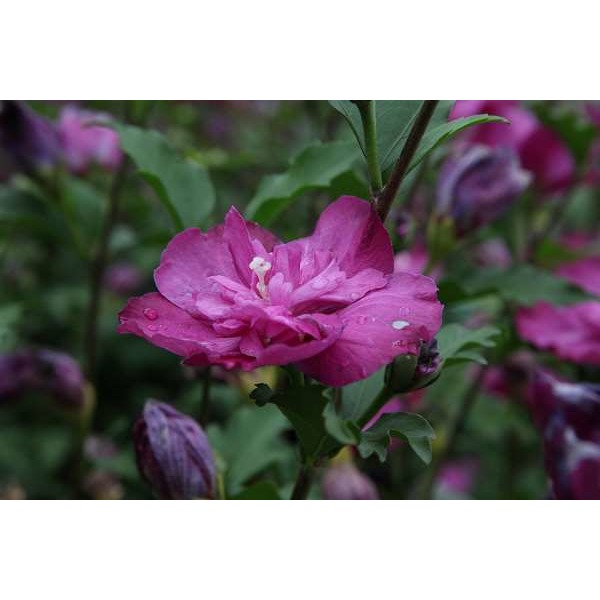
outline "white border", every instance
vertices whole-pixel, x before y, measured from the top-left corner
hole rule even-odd
[[[85,98],[106,99],[148,98],[159,99],[322,99],[328,97],[415,98],[597,98],[600,84],[597,74],[597,49],[598,7],[589,0],[504,0],[498,4],[473,0],[429,0],[425,2],[393,2],[389,0],[267,0],[171,1],[105,0],[101,2],[20,0],[2,5],[1,68],[0,90],[5,97],[35,99]]]
[[[500,600],[527,598],[590,598],[597,594],[597,542],[600,534],[597,502],[384,502],[54,502],[4,502],[0,507],[2,597],[13,600],[41,598],[68,600],[111,598],[175,599],[192,598],[224,599],[237,598],[319,600],[323,598],[358,599],[383,597]]]

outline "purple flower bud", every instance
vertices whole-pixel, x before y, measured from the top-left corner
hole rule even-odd
[[[48,349],[27,349],[8,354],[0,357],[0,401],[8,401],[16,399],[27,393],[36,392],[49,395],[57,402],[67,408],[81,408],[84,403],[84,396],[85,380],[79,365],[73,358],[66,354]]]
[[[57,161],[59,157],[59,147],[57,134],[53,126],[49,121],[35,113],[24,102],[10,101],[0,101],[0,143],[20,168],[33,171],[52,167]]]
[[[511,205],[530,183],[531,175],[521,168],[516,154],[506,148],[491,148],[483,146],[472,146],[461,154],[448,159],[442,168],[437,189],[437,209],[440,214],[452,216],[457,234],[464,235],[477,228],[494,220]]]
[[[376,487],[369,477],[359,471],[353,463],[349,462],[345,462],[328,468],[321,482],[321,489],[324,499],[331,500],[377,500],[379,497]]]
[[[420,349],[414,376],[414,380],[415,384],[422,383],[433,375],[439,370],[442,363],[442,359],[438,350],[438,343],[436,338],[427,343],[422,343]]]
[[[577,436],[574,428],[568,426],[561,417],[560,413],[556,413],[551,420],[544,437],[544,444],[546,468],[551,479],[553,495],[556,499],[600,499],[600,444],[584,440]]]
[[[544,449],[546,468],[551,480],[554,497],[558,499],[600,499],[600,386],[591,384],[578,384],[560,381],[547,373],[538,373],[533,384],[532,399],[535,419],[544,430]]]
[[[104,281],[106,288],[115,294],[121,296],[128,296],[134,293],[140,287],[143,278],[139,269],[128,263],[121,262],[111,265],[107,270]]]
[[[212,451],[204,431],[193,419],[179,412],[167,404],[150,399],[145,405],[142,416],[135,423],[133,433],[138,469],[154,490],[158,497],[165,499],[186,499],[213,498],[215,493],[216,470]]]

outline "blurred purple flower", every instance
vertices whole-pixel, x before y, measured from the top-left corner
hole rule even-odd
[[[49,395],[58,403],[67,408],[82,408],[84,401],[85,378],[78,363],[70,356],[64,353],[46,349],[28,349],[17,351],[11,354],[0,356],[0,401],[7,401],[17,399],[30,392],[36,392]]]
[[[37,114],[23,102],[13,101],[0,101],[0,144],[19,167],[28,171],[36,171],[51,168],[59,160],[59,146],[57,133],[52,123],[43,117]]]
[[[516,318],[517,331],[520,337],[542,350],[548,350],[560,358],[577,363],[600,365],[600,302],[590,301],[562,307],[557,307],[545,302],[541,302],[532,307],[519,308]]]
[[[479,466],[478,460],[466,458],[449,462],[442,467],[437,478],[436,485],[439,494],[443,496],[469,496],[472,491]]]
[[[563,264],[556,270],[557,274],[589,293],[600,297],[600,256],[593,256],[584,258],[571,262]]]
[[[546,372],[540,372],[536,376],[532,389],[531,402],[534,419],[543,432],[546,468],[552,483],[553,496],[557,499],[600,499],[600,385],[571,383],[558,380],[553,375]]]
[[[106,288],[113,293],[119,296],[128,296],[134,293],[140,286],[143,280],[142,272],[132,264],[124,262],[120,262],[109,266],[106,272],[104,280]]]
[[[117,133],[109,128],[90,124],[110,120],[109,116],[102,113],[94,113],[71,106],[67,106],[62,109],[58,120],[57,128],[63,159],[69,170],[74,173],[79,174],[84,173],[93,162],[108,170],[115,170],[121,163],[123,157]]]
[[[450,216],[453,220],[456,232],[461,236],[473,230],[494,220],[506,210],[528,186],[532,176],[520,167],[518,159],[512,150],[504,148],[491,148],[481,145],[467,147],[464,152],[453,155],[443,165],[439,177],[437,191],[437,209],[440,214]]]
[[[376,500],[380,498],[376,487],[369,477],[359,471],[357,467],[350,461],[339,464],[335,464],[327,468],[321,482],[321,489],[324,500]]]
[[[505,242],[500,238],[494,238],[485,241],[477,245],[475,249],[474,256],[475,261],[479,266],[487,267],[508,268],[512,263],[512,256]]]
[[[469,128],[461,138],[464,143],[481,144],[491,147],[512,149],[519,157],[521,165],[524,169],[533,173],[536,185],[541,191],[550,193],[562,191],[572,183],[575,171],[575,161],[569,150],[552,130],[543,125],[532,112],[525,108],[517,101],[482,100],[470,101],[463,100],[455,103],[450,115],[451,119],[485,113],[504,117],[510,121],[510,125],[499,123],[488,123]]]
[[[145,405],[142,416],[136,421],[133,432],[137,463],[140,472],[161,499],[190,499],[213,498],[216,490],[216,469],[213,454],[205,433],[195,420],[179,412],[165,403],[149,400]]]

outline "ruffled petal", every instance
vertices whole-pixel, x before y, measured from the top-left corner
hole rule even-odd
[[[388,284],[385,288],[371,292],[363,298],[337,313],[343,323],[343,330],[338,340],[328,348],[313,358],[300,362],[298,366],[302,371],[328,385],[342,386],[368,376],[400,354],[417,353],[421,341],[431,341],[441,326],[442,305],[437,299],[437,287],[431,278],[416,274],[403,273],[389,276]]]
[[[210,325],[193,317],[170,302],[158,293],[150,293],[143,296],[130,299],[125,307],[119,314],[118,333],[129,333],[142,337],[151,343],[183,357],[188,357],[199,351],[212,355],[228,352],[237,347],[240,337],[218,338]]]
[[[154,273],[155,283],[160,293],[172,303],[193,315],[211,317],[220,315],[226,306],[219,292],[219,286],[209,278],[215,274],[239,281],[227,243],[223,238],[223,226],[218,226],[204,233],[195,228],[185,230],[174,237],[162,254],[160,264]]]
[[[266,258],[269,252],[278,241],[275,237],[255,223],[246,221],[233,205],[226,214],[223,236],[228,245],[239,280],[249,287],[253,284],[253,272],[249,266],[255,256]]]
[[[393,251],[389,236],[371,204],[358,198],[350,196],[343,196],[332,203],[321,213],[314,234],[305,240],[315,249],[329,250],[336,259],[341,269],[350,277],[367,268],[372,268],[387,274],[393,272]]]

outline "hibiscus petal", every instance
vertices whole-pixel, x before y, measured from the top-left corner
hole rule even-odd
[[[158,293],[150,293],[143,296],[130,299],[127,305],[119,314],[118,333],[130,333],[144,338],[153,344],[170,351],[182,357],[186,357],[200,351],[210,354],[228,352],[236,348],[239,342],[239,337],[221,338],[217,337],[211,326],[193,317],[170,302]]]
[[[367,268],[374,268],[386,274],[393,272],[393,251],[389,236],[371,204],[358,198],[350,196],[343,196],[332,203],[321,213],[314,234],[305,240],[316,249],[329,250],[335,257],[340,267],[350,277]]]
[[[176,235],[170,242],[162,254],[160,264],[154,273],[155,283],[160,293],[178,307],[194,315],[213,317],[221,314],[226,305],[218,292],[219,288],[210,278],[213,274],[239,281],[227,243],[223,238],[223,226],[217,226],[204,233],[195,228],[188,229]]]
[[[238,275],[238,279],[248,286],[253,284],[253,272],[249,266],[255,256],[267,259],[269,250],[279,241],[274,236],[255,223],[246,221],[233,205],[226,214],[223,238],[228,242],[231,255]]]
[[[344,328],[338,340],[328,348],[314,357],[300,362],[298,366],[302,371],[328,385],[342,386],[368,376],[400,354],[417,353],[420,341],[430,341],[441,327],[442,306],[437,299],[435,282],[429,278],[418,274],[402,273],[389,276],[387,287],[369,293],[365,297],[337,313],[342,321]]]

